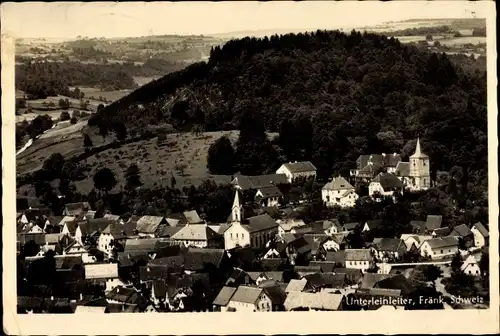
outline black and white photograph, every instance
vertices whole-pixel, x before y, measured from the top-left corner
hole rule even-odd
[[[342,312],[359,311],[350,321],[354,329],[367,311],[392,314],[432,311],[419,327],[432,328],[432,320],[447,312],[448,320],[464,324],[463,312],[474,310],[498,320],[498,199],[496,75],[495,8],[491,1],[299,2],[58,3],[2,3],[2,37],[11,41],[1,54],[4,61],[11,49],[12,76],[11,89],[2,91],[2,137],[3,157],[4,263],[11,267],[2,277],[14,285],[6,289],[13,298],[8,307],[14,319],[58,314],[88,319],[90,315],[137,316],[193,317],[216,318],[221,329],[226,319],[246,319],[238,313],[265,313],[265,323],[273,323],[273,315],[300,325],[301,312],[331,312],[313,321],[342,320]],[[495,320],[470,330],[498,330]],[[369,322],[381,330],[385,323],[376,318]],[[21,333],[23,325],[14,323],[12,334]]]

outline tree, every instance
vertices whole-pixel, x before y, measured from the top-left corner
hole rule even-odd
[[[125,139],[127,135],[127,130],[124,123],[120,121],[116,121],[114,124],[114,131],[118,140],[122,141],[125,140]]]
[[[89,135],[88,134],[84,134],[84,147],[87,149],[93,146],[93,143]]]
[[[37,243],[33,240],[29,240],[31,241],[26,242],[22,250],[22,255],[25,257],[30,257],[35,256],[39,253],[40,249],[40,248]]]
[[[62,154],[58,153],[55,153],[45,160],[42,166],[42,170],[43,169],[49,173],[52,178],[55,178],[59,176],[65,163],[65,160]]]
[[[125,173],[126,183],[126,189],[130,189],[128,190],[134,189],[142,185],[142,183],[140,180],[140,172],[138,166],[135,164],[131,164],[127,169]]]
[[[70,120],[70,115],[68,111],[62,111],[59,119],[61,120],[59,121],[63,121]]]
[[[441,277],[443,272],[442,271],[440,268],[434,265],[427,265],[422,268],[426,281],[430,281],[434,282],[435,281],[440,277]]]
[[[451,262],[451,266],[450,264],[453,273],[460,273],[461,271],[462,264],[463,262],[460,252],[457,252],[454,256]]]
[[[77,118],[76,117],[72,117],[70,120],[70,123],[74,125],[75,124],[77,123]]]
[[[489,253],[483,253],[481,256],[479,263],[479,266],[482,276],[487,277],[489,276]]]
[[[94,185],[96,189],[104,191],[106,194],[114,188],[117,183],[114,173],[108,168],[103,168],[96,172],[96,173],[93,178]]]
[[[236,163],[236,159],[233,146],[230,141],[225,135],[214,142],[210,147],[208,151],[207,164],[208,169],[211,174],[222,175],[229,175],[234,174],[235,170]]]

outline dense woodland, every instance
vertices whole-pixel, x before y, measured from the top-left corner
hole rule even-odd
[[[137,86],[132,76],[142,76],[146,77],[173,72],[182,69],[185,65],[167,61],[160,59],[150,59],[142,64],[137,65],[132,62],[126,62],[121,64],[104,62],[103,64],[86,64],[76,61],[34,61],[23,59],[24,63],[16,65],[16,88],[26,92],[30,99],[40,99],[48,96],[63,95],[71,96],[72,91],[68,88],[72,86],[89,87],[96,87],[105,90],[135,89]]]
[[[260,159],[251,172],[255,174],[273,171],[282,160],[310,160],[316,165],[320,178],[347,171],[361,153],[403,152],[404,160],[413,149],[415,139],[420,136],[424,151],[431,157],[432,176],[436,178],[437,171],[460,171],[460,183],[464,191],[473,192],[475,200],[483,198],[487,183],[487,136],[486,73],[465,71],[451,63],[446,55],[425,52],[414,46],[403,45],[395,39],[373,34],[331,32],[319,31],[311,34],[291,34],[262,39],[250,38],[229,41],[221,48],[213,48],[209,63],[198,63],[146,85],[102,110],[103,120],[121,119],[129,129],[167,121],[183,129],[201,125],[205,131],[237,128],[241,125],[250,123],[257,129],[279,132],[282,139],[274,146],[258,141],[246,147],[259,147],[259,152],[250,148],[241,155]]]

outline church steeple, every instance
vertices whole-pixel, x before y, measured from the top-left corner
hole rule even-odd
[[[419,138],[417,138],[417,140],[415,152],[412,156],[411,154],[411,158],[428,158],[428,156],[426,154],[422,153]]]
[[[243,215],[242,206],[240,202],[239,196],[239,192],[240,191],[236,190],[234,199],[231,212],[231,222],[241,223]]]

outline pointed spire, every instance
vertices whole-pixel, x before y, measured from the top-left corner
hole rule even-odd
[[[416,146],[415,155],[416,155],[420,156],[421,152],[421,148],[419,138],[417,138],[417,142]]]
[[[235,196],[231,212],[231,221],[234,222],[241,222],[242,218],[242,208],[239,197],[239,192],[237,189],[235,192]]]

